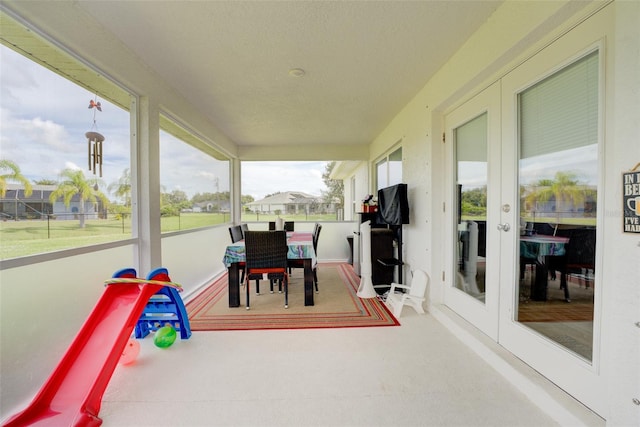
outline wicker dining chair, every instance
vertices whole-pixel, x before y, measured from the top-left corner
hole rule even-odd
[[[286,238],[286,231],[246,231],[245,236],[246,268],[246,310],[250,309],[250,281],[262,278],[263,274],[267,274],[267,278],[272,282],[277,280],[283,284],[285,299],[285,303],[284,307],[288,309],[288,285],[287,262],[287,254],[288,250]]]
[[[240,225],[236,225],[238,226],[233,226],[229,227],[229,232],[232,244],[239,241],[243,240],[243,232]],[[244,282],[245,276],[246,264],[247,263],[243,262],[238,263],[238,267],[241,272],[241,283]],[[259,286],[258,282],[256,286]]]
[[[313,248],[317,259],[317,250],[319,237],[322,227],[320,224],[316,223],[314,229],[312,237]],[[294,268],[304,268],[304,261],[299,259],[289,259],[288,264],[289,269]],[[316,265],[312,267],[313,269],[313,276],[315,288],[316,293],[319,293],[318,285],[317,272],[317,262]]]
[[[293,232],[295,228],[295,222],[293,221],[285,221],[283,225],[284,230],[289,232]],[[270,221],[268,227],[269,230],[272,231],[276,230],[276,222],[274,221]]]
[[[232,243],[234,243],[240,241],[244,238],[242,229],[240,225],[235,225],[237,226],[233,226],[229,227],[229,230],[230,236]]]

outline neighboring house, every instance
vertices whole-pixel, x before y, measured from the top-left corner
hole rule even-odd
[[[230,212],[230,202],[227,198],[226,200],[210,200],[210,201],[194,203],[192,208],[194,212]]]
[[[77,195],[72,198],[69,207],[66,207],[62,199],[58,199],[55,203],[51,203],[49,198],[51,194],[58,186],[52,185],[32,185],[33,191],[29,197],[25,196],[23,185],[8,183],[5,197],[0,200],[0,215],[4,220],[13,219],[19,220],[32,219],[46,219],[47,214],[51,215],[50,219],[67,220],[79,219],[76,217],[80,210],[80,201]],[[99,213],[104,211],[101,201],[94,203],[89,201],[85,201],[85,215],[86,219],[99,219]]]
[[[336,207],[335,203],[327,204],[323,203],[322,198],[301,192],[288,191],[269,196],[262,199],[245,204],[244,207],[252,212],[267,213],[274,213],[279,212],[285,214],[312,213],[321,212],[335,212]]]

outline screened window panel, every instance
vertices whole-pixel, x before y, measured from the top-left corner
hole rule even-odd
[[[519,94],[521,159],[559,151],[559,148],[571,149],[597,143],[598,105],[598,52],[593,52]]]

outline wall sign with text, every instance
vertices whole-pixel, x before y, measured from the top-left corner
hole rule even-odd
[[[640,169],[640,162],[632,171],[623,173],[623,205],[624,218],[623,228],[624,232],[636,233],[640,233]]]

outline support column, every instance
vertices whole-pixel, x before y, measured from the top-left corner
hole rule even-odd
[[[160,200],[160,165],[159,142],[159,106],[147,97],[139,97],[137,108],[130,110],[137,113],[132,115],[132,129],[138,129],[132,136],[132,162],[135,166],[132,171],[132,186],[133,230],[138,239],[134,256],[138,263],[137,268],[139,276],[143,277],[154,269],[162,266],[161,247]]]
[[[237,224],[241,223],[242,207],[241,184],[241,164],[240,159],[234,158],[231,161],[231,175],[232,173],[231,181],[232,185],[231,192],[231,199],[232,223]]]

